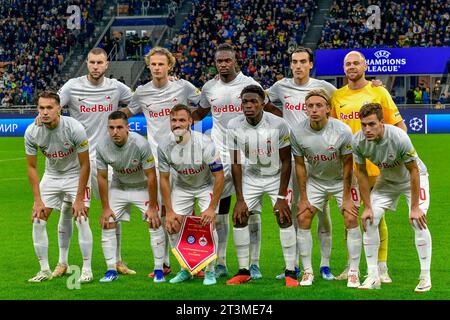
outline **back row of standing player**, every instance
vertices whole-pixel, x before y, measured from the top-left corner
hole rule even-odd
[[[132,94],[129,88],[117,81],[103,77],[107,68],[106,54],[100,49],[92,49],[87,60],[89,72],[87,76],[69,80],[60,90],[61,105],[69,105],[70,115],[80,121],[86,129],[90,144],[92,188],[96,190],[95,150],[99,137],[105,134],[107,116],[110,112],[118,109],[121,103],[129,106],[124,110],[129,116],[143,111],[147,121],[147,135],[153,152],[156,156],[158,142],[170,132],[169,118],[170,108],[179,103],[200,106],[193,114],[194,120],[201,120],[211,111],[213,118],[213,126],[211,137],[219,150],[224,165],[225,185],[216,222],[218,237],[218,262],[216,268],[216,276],[227,276],[226,251],[228,235],[228,217],[233,189],[228,150],[225,143],[228,122],[241,113],[240,94],[243,88],[257,82],[237,71],[235,53],[230,45],[220,45],[216,52],[215,60],[219,76],[207,82],[201,92],[185,80],[168,81],[168,74],[176,60],[166,49],[154,48],[145,58],[154,80],[140,87]],[[383,106],[385,122],[393,124],[406,129],[399,113],[388,92],[382,87],[375,87],[363,77],[366,67],[364,58],[359,52],[353,52],[347,55],[344,62],[344,70],[350,84],[339,90],[327,82],[310,78],[309,74],[313,64],[313,56],[311,50],[300,48],[291,54],[291,66],[293,77],[280,80],[267,90],[267,94],[271,101],[282,105],[281,110],[268,103],[265,109],[283,117],[291,128],[295,128],[306,117],[305,96],[311,89],[324,89],[332,98],[332,112],[334,116],[350,125],[354,134],[359,128],[358,110],[364,103],[377,102]],[[63,275],[67,269],[67,253],[71,230],[71,207],[67,204],[63,206],[59,226],[60,259],[53,276]],[[262,278],[259,268],[259,261],[261,234],[261,220],[259,210],[254,211],[249,220],[251,263],[250,268],[252,279]],[[333,279],[329,267],[329,259],[331,247],[331,230],[329,210],[324,209],[325,217],[319,214],[319,233],[322,255],[321,272],[324,279]],[[118,272],[125,273],[135,273],[120,261],[120,224],[118,224],[116,233],[118,245]],[[163,265],[164,273],[170,272],[168,253],[166,249]],[[390,282],[384,258],[381,271],[386,282]],[[155,269],[161,269],[161,261],[155,262]],[[349,270],[347,270],[340,276],[346,278]],[[369,172],[369,176],[376,176],[378,172]],[[382,241],[388,237],[380,234]]]

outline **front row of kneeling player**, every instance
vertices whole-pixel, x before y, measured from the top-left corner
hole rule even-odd
[[[378,224],[386,210],[395,210],[401,193],[406,196],[410,209],[410,221],[414,230],[421,271],[419,283],[415,292],[430,291],[431,238],[425,218],[429,203],[428,178],[426,167],[418,157],[407,134],[400,129],[383,123],[383,112],[379,104],[373,103],[362,106],[360,113],[362,128],[353,138],[349,126],[329,117],[330,107],[328,95],[322,90],[311,91],[306,98],[308,118],[291,132],[283,119],[263,111],[264,93],[260,86],[245,87],[241,94],[243,115],[229,122],[227,142],[232,160],[231,168],[236,194],[236,202],[233,213],[233,236],[239,268],[239,272],[226,283],[241,284],[251,280],[249,269],[249,238],[248,217],[262,210],[262,195],[268,193],[279,228],[285,266],[286,286],[311,286],[314,280],[311,258],[312,247],[311,222],[318,209],[322,207],[330,195],[335,197],[342,213],[347,231],[347,245],[350,265],[347,286],[362,289],[380,288],[377,261],[379,241]],[[176,105],[170,115],[172,133],[158,147],[157,160],[153,155],[147,140],[129,130],[126,114],[118,111],[109,114],[108,133],[97,148],[98,183],[102,207],[102,246],[108,270],[100,282],[109,282],[118,278],[116,267],[117,257],[116,222],[129,220],[130,205],[138,206],[149,226],[150,242],[154,258],[154,282],[164,282],[163,263],[165,237],[157,201],[157,175],[154,165],[158,165],[161,196],[166,208],[166,229],[170,235],[170,243],[175,246],[184,216],[193,214],[197,198],[203,225],[213,224],[224,183],[223,167],[212,140],[202,134],[191,130],[192,118],[188,106]],[[83,128],[75,119],[60,116],[59,95],[47,92],[40,95],[37,106],[44,126],[30,125],[25,135],[29,179],[35,198],[32,216],[33,222],[33,242],[42,270],[29,281],[38,282],[52,278],[48,263],[46,221],[53,208],[59,208],[64,194],[72,197],[74,213],[79,231],[79,240],[83,258],[83,268],[80,282],[90,282],[93,278],[90,264],[92,251],[92,235],[88,222],[87,208],[90,204],[83,197],[89,178],[88,142]],[[298,228],[295,229],[286,195],[291,188],[291,152],[295,159],[295,169],[300,195],[297,214]],[[365,164],[367,159],[376,164],[382,172],[372,190],[370,190]],[[44,176],[39,185],[35,159],[39,147],[47,158]],[[359,265],[363,242],[369,275],[363,283],[359,283]],[[295,271],[297,237],[304,273],[299,282]],[[214,264],[210,263],[206,268],[203,283],[207,285],[215,284]],[[178,283],[193,278],[189,271],[183,269],[169,282]],[[362,238],[358,221],[359,191],[364,204],[364,210],[361,217],[364,233]],[[112,180],[108,183],[108,165],[114,170]],[[353,173],[353,160],[356,164],[355,174],[359,185],[358,189]],[[218,241],[215,229],[212,236]]]

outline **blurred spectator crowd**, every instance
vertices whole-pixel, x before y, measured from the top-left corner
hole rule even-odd
[[[68,1],[62,0],[0,0],[0,99],[2,106],[31,104],[36,91],[49,87],[59,88],[67,79],[60,74],[61,68],[72,46],[77,43],[84,44],[85,39],[92,33],[95,27],[93,20],[102,18],[104,1],[78,0],[70,1],[70,5],[78,5],[81,10],[80,29],[71,30],[67,28],[67,19],[71,14],[66,12],[68,7]]]
[[[171,51],[177,55],[178,63],[174,72],[199,87],[217,73],[214,64],[214,51],[219,43],[231,43],[236,49],[241,70],[245,74],[251,76],[265,87],[274,83],[276,79],[284,76],[289,69],[289,53],[302,43],[303,37],[317,7],[317,0],[296,1],[292,0],[238,0],[234,1],[194,0],[191,12],[186,19],[180,31],[167,45]]]
[[[321,49],[342,48],[396,47],[437,47],[450,45],[450,3],[446,0],[399,0],[377,1],[371,0],[367,1],[367,6],[361,5],[362,1],[354,0],[341,1],[335,0],[332,5],[329,13],[329,17],[326,21],[317,47]],[[368,5],[375,5],[379,6],[380,29],[370,29],[366,23],[368,19],[374,12],[367,12]]]

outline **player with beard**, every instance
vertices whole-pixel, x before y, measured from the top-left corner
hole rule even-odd
[[[96,164],[96,146],[101,137],[107,135],[107,120],[110,113],[119,109],[119,104],[127,104],[131,101],[132,93],[130,88],[117,80],[104,77],[108,66],[107,54],[102,48],[95,48],[89,51],[86,62],[89,74],[76,78],[70,79],[62,86],[58,92],[62,106],[67,106],[71,117],[79,121],[85,129],[89,140],[89,148],[91,173],[87,188],[86,197],[90,199],[92,190],[96,198],[99,199]],[[58,227],[59,260],[52,277],[59,277],[67,273],[68,267],[68,255],[73,228],[72,209],[71,203],[65,198],[61,208],[61,214]],[[121,225],[118,223],[117,230],[117,269],[120,274],[134,274],[135,272],[127,267],[121,258]]]

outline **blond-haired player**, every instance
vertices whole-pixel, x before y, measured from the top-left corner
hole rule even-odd
[[[194,85],[187,81],[182,79],[170,81],[169,74],[176,62],[175,58],[170,51],[165,48],[159,47],[155,47],[144,57],[152,76],[152,80],[146,84],[138,87],[134,93],[131,102],[127,108],[121,109],[129,116],[142,112],[146,118],[147,128],[147,137],[152,149],[152,153],[156,156],[158,144],[170,134],[170,111],[175,105],[180,104],[195,106],[199,103],[200,97],[200,91]],[[169,255],[169,241],[166,233],[165,237],[164,274],[171,273]],[[160,213],[164,225],[165,215],[165,207],[161,200],[161,193],[158,191],[158,203],[162,204]],[[158,159],[156,159],[156,166],[158,166]],[[148,276],[153,277],[153,272]]]

